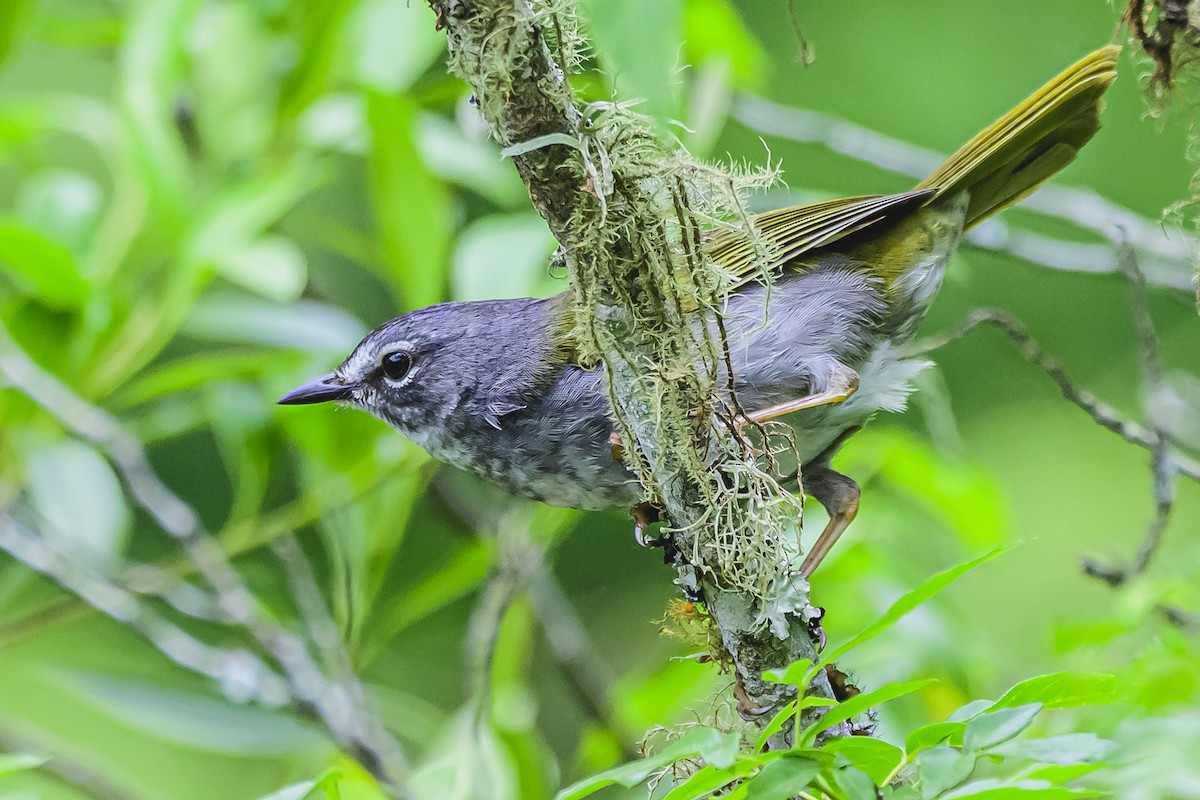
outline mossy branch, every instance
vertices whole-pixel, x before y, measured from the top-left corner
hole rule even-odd
[[[627,457],[650,495],[661,501],[671,522],[681,586],[702,596],[720,632],[721,648],[735,670],[742,710],[765,721],[790,698],[786,687],[761,681],[761,671],[815,656],[809,629],[808,586],[794,570],[800,502],[759,466],[747,440],[721,425],[739,411],[728,387],[727,353],[720,313],[730,276],[706,256],[703,229],[713,225],[735,225],[757,241],[740,192],[773,181],[773,171],[737,172],[701,164],[664,138],[652,121],[615,102],[578,107],[567,79],[581,39],[571,3],[552,0],[430,0],[440,28],[447,30],[451,70],[470,85],[482,115],[528,187],[532,202],[560,243],[576,297],[575,332],[583,358],[604,361],[617,429],[627,446]],[[814,691],[832,695],[822,675]]]

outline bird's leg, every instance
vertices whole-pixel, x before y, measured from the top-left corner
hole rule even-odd
[[[659,504],[644,501],[632,506],[629,511],[630,515],[635,521],[635,538],[638,544],[643,547],[663,546],[669,541],[667,537],[652,539],[647,537],[646,532],[649,526],[658,522],[662,521],[662,508]],[[623,461],[625,454],[624,442],[618,433],[614,431],[610,434],[609,443],[614,461]]]
[[[800,568],[801,575],[806,579],[810,577],[857,514],[861,492],[857,483],[850,478],[830,468],[819,458],[815,466],[806,466],[804,473],[804,487],[808,494],[817,499],[829,514],[829,522],[805,556]]]
[[[847,366],[839,364],[831,377],[829,384],[823,391],[754,411],[734,420],[739,427],[752,423],[762,423],[804,409],[843,402],[857,391],[859,384],[858,372]]]

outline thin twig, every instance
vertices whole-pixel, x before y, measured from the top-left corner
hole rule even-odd
[[[269,707],[277,707],[296,702],[289,684],[257,656],[246,650],[215,647],[196,638],[141,601],[137,595],[96,574],[50,546],[48,540],[6,515],[0,515],[0,548],[35,571],[45,575],[107,616],[139,632],[158,650],[170,660],[186,669],[209,678],[221,686],[226,696],[238,702],[256,702]]]
[[[1152,398],[1159,396],[1165,387],[1153,321],[1149,310],[1144,277],[1139,268],[1136,252],[1127,244],[1121,241],[1117,249],[1122,271],[1130,282],[1129,301],[1136,332],[1143,375],[1145,397]],[[1169,448],[1170,439],[1169,432],[1151,416],[1147,416],[1154,435],[1154,447],[1152,451],[1153,488],[1155,499],[1155,514],[1134,560],[1130,575],[1144,573],[1157,549],[1173,508],[1175,495]]]
[[[1143,425],[1123,415],[1112,406],[1100,400],[1089,391],[1076,387],[1059,362],[1036,342],[1022,323],[1009,313],[996,309],[977,309],[958,325],[946,331],[915,342],[905,350],[909,355],[919,355],[939,349],[961,338],[975,328],[985,324],[997,327],[1017,343],[1024,358],[1043,369],[1057,385],[1065,399],[1083,410],[1100,426],[1116,434],[1128,442],[1153,451],[1157,441],[1155,434]],[[1200,463],[1177,450],[1168,454],[1171,468],[1180,474],[1200,483]]]

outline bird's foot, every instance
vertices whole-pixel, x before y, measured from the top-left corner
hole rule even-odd
[[[661,507],[650,502],[641,502],[631,507],[629,512],[635,523],[634,535],[638,544],[643,547],[656,547],[665,546],[669,541],[670,537],[651,538],[647,536],[647,531],[650,525],[663,521]]]

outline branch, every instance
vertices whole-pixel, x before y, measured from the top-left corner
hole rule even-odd
[[[714,219],[745,227],[748,217],[738,195],[739,177],[691,161],[687,154],[663,145],[652,122],[617,104],[595,104],[582,111],[576,105],[564,71],[574,67],[576,34],[568,5],[529,0],[430,0],[439,27],[447,31],[451,70],[471,86],[481,114],[527,186],[534,206],[559,242],[576,294],[576,333],[584,357],[603,361],[617,428],[628,456],[644,487],[660,499],[671,522],[680,584],[705,599],[741,686],[761,722],[792,698],[786,687],[761,681],[761,671],[815,656],[806,621],[807,584],[791,571],[787,532],[799,516],[799,502],[751,463],[740,441],[718,431],[715,386],[725,347],[717,313],[724,281],[703,252],[700,219]],[[822,674],[816,683],[818,693],[833,695]]]

